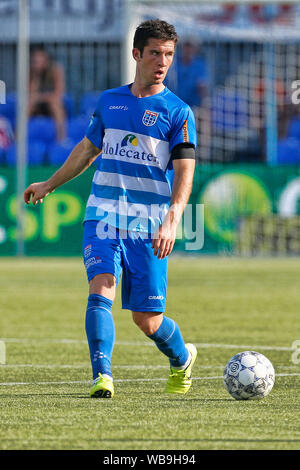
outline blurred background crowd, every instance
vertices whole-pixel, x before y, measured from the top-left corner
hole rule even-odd
[[[199,253],[219,253],[300,255],[300,6],[296,2],[286,3],[261,1],[255,4],[237,1],[232,3],[167,0],[163,3],[155,0],[32,0],[27,2],[30,7],[30,50],[28,63],[27,150],[27,164],[22,167],[26,144],[22,148],[18,137],[20,117],[17,88],[20,83],[19,53],[18,6],[28,0],[0,0],[0,86],[6,86],[5,100],[0,98],[0,254],[78,255],[81,250],[81,223],[92,176],[87,172],[67,184],[66,188],[57,191],[39,207],[23,209],[22,188],[27,181],[44,179],[65,161],[75,144],[83,138],[101,91],[133,81],[134,65],[131,53],[133,31],[142,20],[159,17],[175,25],[180,39],[172,66],[169,71],[165,84],[193,108],[196,120],[198,143],[196,151],[197,161],[193,190],[190,201],[194,205],[193,220],[202,215],[199,207],[204,207],[204,245],[190,248]],[[186,251],[185,238],[197,235],[191,227],[191,234],[183,231],[175,246],[177,250]],[[26,233],[16,230],[16,222],[20,227],[23,219]]]
[[[277,125],[272,134],[276,136],[276,164],[300,164],[300,107],[292,101],[292,84],[299,77],[300,57],[300,46],[297,41],[283,35],[278,43],[278,38],[282,27],[291,31],[296,27],[295,18],[299,18],[297,6],[284,4],[275,6],[257,5],[243,6],[227,4],[212,10],[203,8],[195,17],[195,25],[180,32],[181,39],[174,62],[165,84],[193,108],[196,117],[199,142],[197,157],[199,162],[268,162],[267,139],[268,115]],[[32,2],[29,103],[28,112],[28,158],[31,165],[58,165],[63,162],[74,145],[82,138],[101,90],[121,85],[122,38],[115,28],[124,2],[89,1],[84,5],[79,1],[54,1]],[[16,160],[15,138],[16,134],[16,38],[11,35],[5,36],[5,29],[0,40],[0,78],[7,84],[6,104],[0,105],[0,165],[14,165]],[[60,14],[71,21],[90,16],[98,13],[99,29],[89,36],[86,26],[82,26],[76,38],[76,31],[70,35],[69,28],[57,27],[56,33],[48,34],[52,24],[47,24],[47,14],[55,22]],[[4,1],[2,9],[0,1],[0,25],[13,20],[17,12]],[[268,50],[262,37],[271,25],[277,27],[277,36]],[[250,34],[254,26],[258,32],[255,36]],[[104,27],[103,18],[110,19]],[[221,37],[218,27],[225,33]],[[197,23],[201,34],[197,35]],[[209,33],[205,39],[205,27]]]

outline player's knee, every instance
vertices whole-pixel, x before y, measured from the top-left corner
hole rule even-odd
[[[108,293],[114,296],[114,293],[116,285],[116,280],[115,276],[109,273],[103,273],[105,274],[100,274],[95,276],[90,282],[90,294],[97,293],[95,294],[107,295]],[[108,297],[111,298],[111,296]]]
[[[140,312],[133,312],[133,319],[135,323],[141,330],[145,335],[149,336],[153,335],[158,329],[161,323],[162,319],[162,314],[156,314]]]

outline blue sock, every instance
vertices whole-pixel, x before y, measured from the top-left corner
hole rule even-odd
[[[161,324],[158,330],[154,334],[147,336],[154,341],[159,350],[163,353],[169,358],[171,366],[180,368],[185,365],[189,357],[189,353],[185,346],[185,344],[179,328],[176,322],[169,318],[164,316]]]
[[[90,294],[88,298],[88,303],[86,313],[86,320],[85,324],[90,353],[94,380],[97,378],[99,373],[110,375],[112,378],[111,367],[111,359],[115,337],[115,330],[113,318],[111,310],[112,305],[112,301],[99,294]]]

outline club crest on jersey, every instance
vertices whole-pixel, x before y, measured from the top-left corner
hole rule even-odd
[[[144,113],[142,120],[143,124],[146,126],[153,126],[156,122],[159,115],[159,113],[153,111],[147,110]]]

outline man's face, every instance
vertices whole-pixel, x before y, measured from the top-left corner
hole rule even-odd
[[[133,49],[133,55],[137,63],[137,71],[140,77],[146,85],[157,85],[162,83],[165,78],[169,68],[173,60],[175,49],[175,43],[171,40],[166,41],[154,38],[150,38],[147,45],[144,48],[142,56],[138,49]]]

